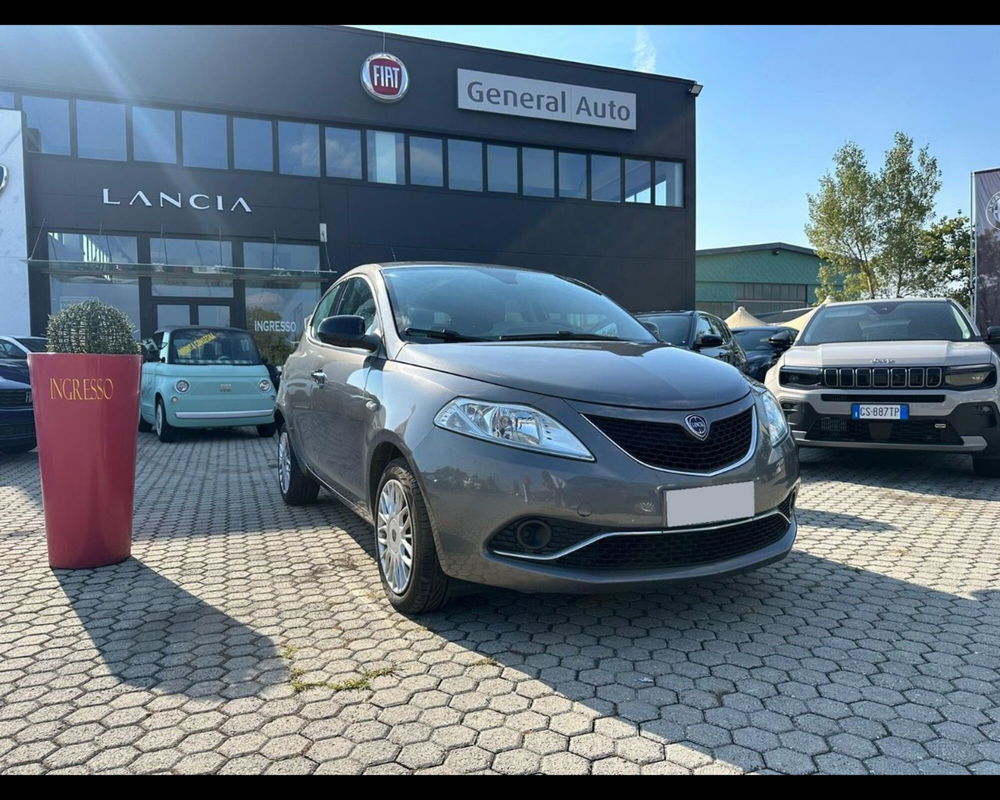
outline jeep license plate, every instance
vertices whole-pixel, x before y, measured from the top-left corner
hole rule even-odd
[[[854,403],[852,407],[852,418],[862,420],[906,420],[910,417],[908,404],[870,404]]]

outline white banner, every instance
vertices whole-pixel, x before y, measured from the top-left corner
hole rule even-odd
[[[636,129],[636,94],[597,88],[461,69],[457,69],[458,107],[462,109],[632,130]]]

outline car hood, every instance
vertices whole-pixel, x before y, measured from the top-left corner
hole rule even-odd
[[[7,382],[13,382],[19,384],[30,384],[27,362],[19,359],[0,359],[0,384]],[[21,388],[18,386],[6,386],[2,388]]]
[[[732,402],[745,396],[751,388],[747,380],[735,367],[702,355],[660,343],[637,343],[617,341],[560,341],[556,342],[508,342],[405,344],[397,354],[396,361],[521,390],[589,403],[640,408],[671,409],[705,408]]]
[[[832,343],[810,346],[794,346],[785,353],[784,366],[822,367],[826,366],[851,367],[884,366],[952,366],[991,363],[993,359],[993,350],[983,342],[955,342],[936,340],[920,341],[897,341],[846,343]]]

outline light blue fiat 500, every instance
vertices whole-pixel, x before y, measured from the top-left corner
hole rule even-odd
[[[177,437],[177,428],[207,428],[255,426],[261,437],[272,437],[275,431],[274,413],[276,393],[266,366],[250,333],[237,328],[200,326],[176,326],[156,331],[151,339],[145,342],[145,362],[142,369],[140,430],[154,430],[161,442],[171,442]]]

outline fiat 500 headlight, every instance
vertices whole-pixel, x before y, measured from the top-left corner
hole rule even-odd
[[[183,379],[179,379],[175,384],[175,391],[182,393],[186,393],[190,388],[189,382]]]
[[[266,379],[259,380],[258,387],[259,391],[263,392],[267,392],[271,389],[271,385],[270,381]]]
[[[760,399],[770,443],[772,447],[777,446],[789,433],[789,428],[784,414],[778,402],[770,391],[766,389],[760,393]]]
[[[456,398],[445,405],[435,417],[434,423],[441,428],[465,435],[508,446],[582,460],[594,460],[593,455],[572,433],[550,416],[534,408],[522,405],[493,403],[467,398]]]

